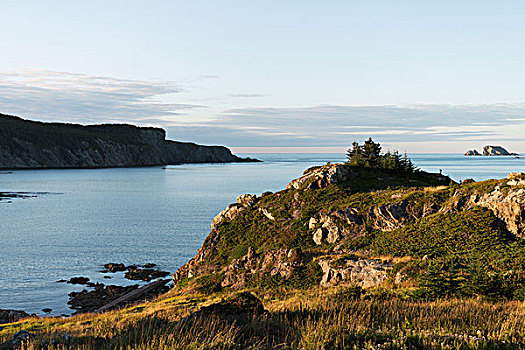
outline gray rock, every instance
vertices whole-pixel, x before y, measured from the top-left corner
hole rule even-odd
[[[321,260],[319,263],[323,271],[323,276],[320,285],[324,287],[335,286],[360,286],[364,288],[372,287],[381,285],[388,277],[388,270],[392,269],[393,265],[391,263],[373,259],[344,259],[344,266],[332,267],[333,259],[327,259],[325,260]]]
[[[317,245],[321,245],[326,235],[325,229],[321,228],[318,228],[313,235],[313,239],[314,241]]]
[[[259,208],[259,211],[261,211],[263,215],[269,219],[269,220],[274,221],[275,221],[275,218],[267,209],[263,208]]]
[[[315,228],[318,222],[319,221],[315,218],[313,217],[311,218],[310,219],[308,224],[308,228],[311,230]]]
[[[481,156],[481,155],[478,151],[474,149],[475,150],[470,150],[465,153],[464,155],[467,156]]]
[[[353,208],[348,208],[344,210],[331,211],[325,214],[318,213],[315,217],[310,218],[308,226],[310,230],[314,230],[313,237],[312,237],[316,244],[321,245],[324,239],[327,243],[334,244],[340,241],[346,235],[350,234],[350,228],[354,225],[358,225],[362,224],[362,219],[358,214],[357,210]],[[320,224],[320,228],[316,229]]]
[[[507,150],[500,146],[492,146],[488,145],[483,147],[483,155],[486,156],[503,156],[518,155],[515,153],[509,153]]]
[[[237,197],[237,203],[242,205],[245,207],[251,207],[257,203],[258,199],[258,197],[254,194],[244,194]]]
[[[272,276],[278,275],[285,279],[287,279],[291,277],[295,268],[300,264],[300,255],[293,249],[283,249],[271,250],[259,255],[255,251],[252,247],[249,247],[246,255],[239,259],[233,259],[231,263],[224,270],[224,278],[221,284],[223,287],[240,288],[244,287],[248,276],[255,274],[268,274]]]
[[[218,214],[212,221],[211,226],[212,230],[216,230],[218,226],[222,221],[226,219],[226,220],[231,221],[232,220],[240,214],[246,207],[238,203],[234,203],[227,206],[229,207],[225,209]]]
[[[510,190],[503,191],[497,186],[492,192],[473,195],[466,197],[458,197],[456,200],[458,204],[456,210],[466,209],[477,206],[484,207],[491,210],[493,214],[506,224],[508,230],[513,233],[518,237],[525,238],[525,189],[520,187],[511,187]]]
[[[314,167],[306,170],[303,176],[290,182],[287,186],[287,189],[316,189],[323,188],[331,184],[348,181],[352,175],[351,169],[343,163],[337,163],[333,164],[329,164],[319,167]]]

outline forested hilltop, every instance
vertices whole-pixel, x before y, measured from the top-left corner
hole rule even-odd
[[[421,171],[405,156],[395,152],[381,153],[381,146],[369,139],[364,145],[354,144],[348,153],[348,162],[311,167],[280,192],[242,195],[212,220],[210,233],[195,257],[174,273],[174,288],[152,301],[100,314],[86,314],[65,318],[30,318],[2,326],[0,337],[9,346],[16,340],[16,331],[28,331],[32,348],[45,348],[157,349],[525,349],[525,173],[510,174],[504,179],[479,182],[470,179],[457,184],[445,175]]]
[[[123,124],[89,125],[85,126],[76,124],[47,123],[25,120],[18,117],[0,114],[0,169],[64,168],[85,168],[147,166],[186,163],[217,162],[231,162],[254,161],[235,156],[224,146],[205,146],[189,143],[166,140],[166,134],[164,130],[159,128],[146,128]]]

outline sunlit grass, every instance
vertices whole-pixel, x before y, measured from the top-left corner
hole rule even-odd
[[[0,333],[2,343],[22,328],[38,335],[24,348],[29,349],[242,349],[246,348],[259,349],[273,348],[286,349],[378,348],[389,349],[419,348],[438,349],[448,349],[519,348],[525,346],[525,304],[517,301],[491,302],[474,299],[451,299],[432,301],[413,301],[391,296],[385,300],[374,298],[369,300],[337,297],[338,289],[324,289],[314,288],[307,291],[285,291],[279,297],[274,294],[259,295],[268,312],[262,315],[247,315],[243,318],[228,317],[212,314],[184,318],[203,306],[220,300],[228,294],[216,294],[208,296],[195,294],[170,293],[152,302],[102,314],[84,314],[67,319],[55,318],[32,318],[6,326]],[[73,336],[71,343],[65,343],[63,332]]]

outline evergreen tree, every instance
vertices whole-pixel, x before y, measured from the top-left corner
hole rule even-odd
[[[398,151],[391,152],[389,151],[384,154],[380,154],[382,148],[380,144],[373,141],[371,137],[361,145],[357,142],[352,142],[352,148],[347,150],[347,164],[351,166],[386,169],[408,174],[415,172],[416,168],[405,152],[404,157],[402,157]]]

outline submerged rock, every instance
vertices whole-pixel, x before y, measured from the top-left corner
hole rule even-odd
[[[134,266],[130,266],[125,274],[125,278],[132,280],[136,280],[149,281],[159,278],[168,276],[171,273],[167,272],[153,269],[141,269]]]
[[[87,284],[90,282],[90,278],[86,277],[73,277],[66,283],[75,284]]]
[[[109,264],[105,264],[104,267],[107,271],[112,272],[117,272],[126,271],[126,268],[124,264],[122,263],[107,263]]]

